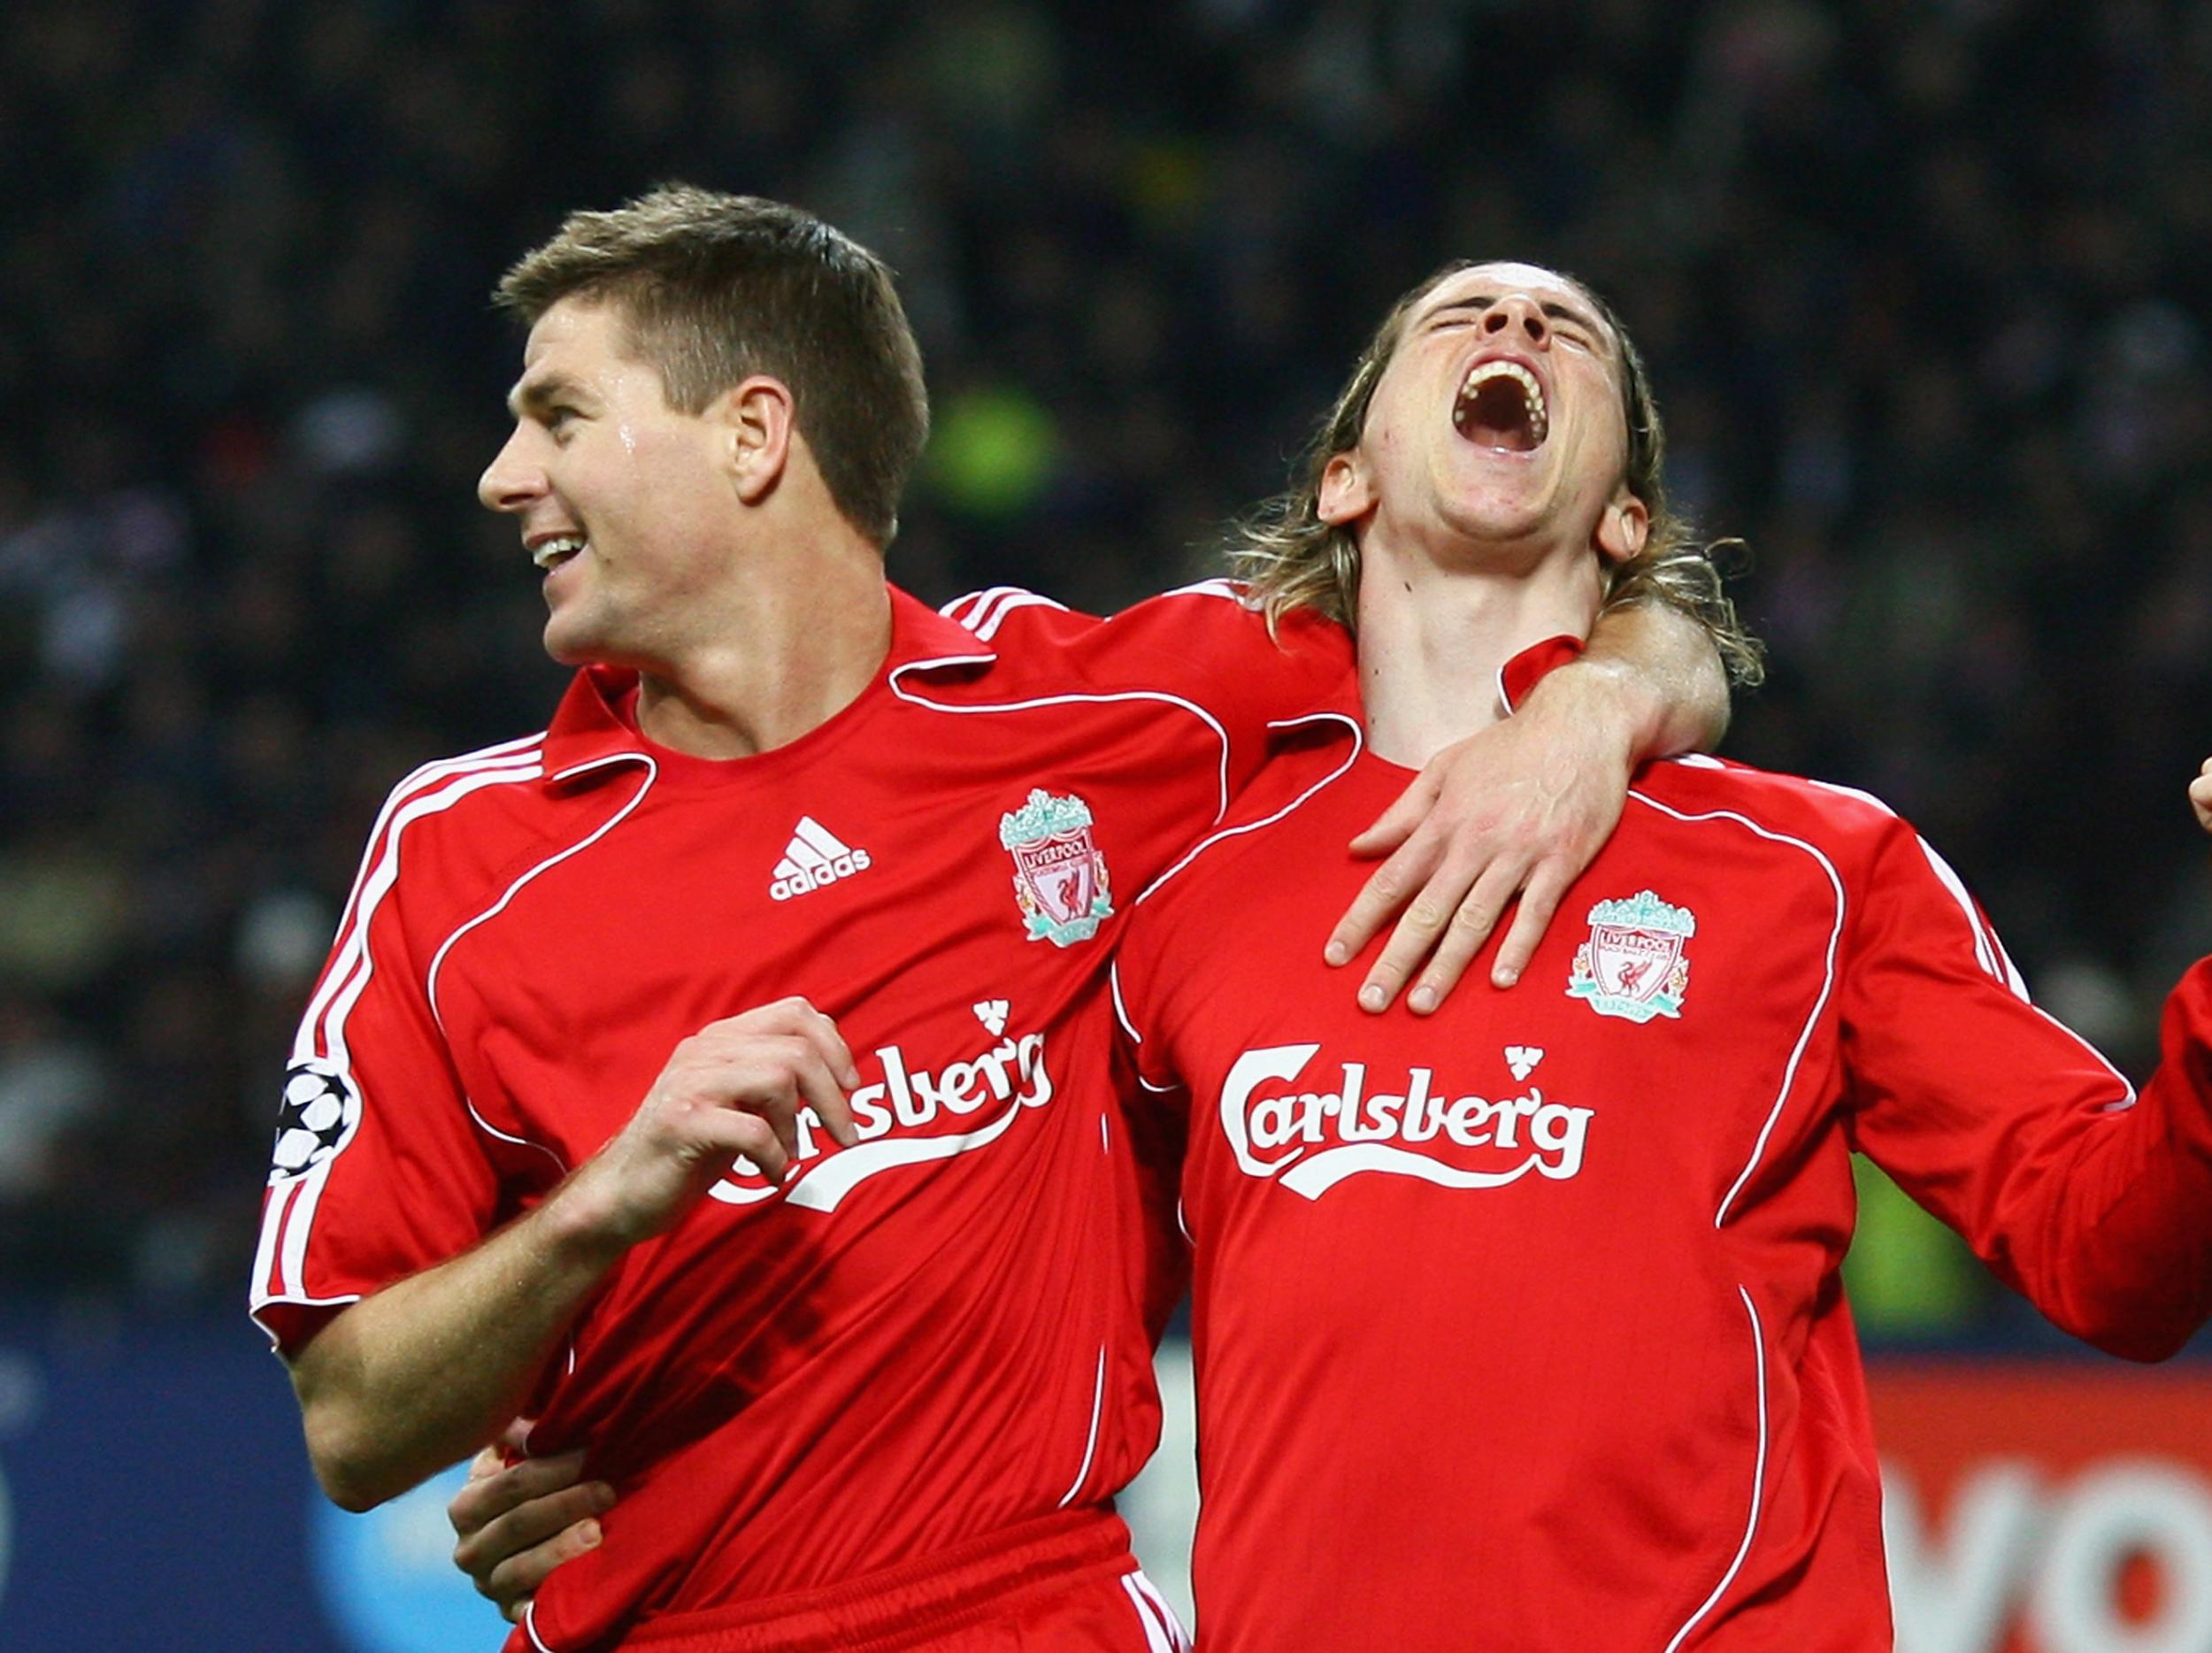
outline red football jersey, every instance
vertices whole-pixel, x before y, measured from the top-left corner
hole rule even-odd
[[[386,805],[295,1049],[253,1281],[253,1312],[280,1344],[294,1347],[344,1303],[457,1253],[546,1192],[626,1121],[677,1042],[710,1021],[796,992],[837,1019],[864,1075],[852,1101],[863,1142],[842,1150],[812,1127],[780,1191],[742,1161],[668,1234],[634,1248],[611,1274],[542,1390],[532,1451],[582,1447],[619,1494],[600,1547],[559,1570],[537,1598],[527,1635],[563,1651],[598,1645],[630,1622],[847,1584],[1071,1507],[1101,1506],[1141,1465],[1157,1433],[1148,1331],[1138,1288],[1135,1173],[1113,1112],[1106,957],[1130,896],[1213,823],[1265,751],[1264,721],[1343,677],[1349,653],[1325,627],[1286,628],[1282,642],[1216,581],[1099,622],[1014,590],[956,604],[965,627],[896,592],[890,657],[856,703],[795,743],[724,763],[658,749],[635,728],[634,679],[596,669],[579,673],[546,734],[420,769]]]
[[[1655,765],[1639,776],[1618,833],[1574,888],[1519,987],[1500,993],[1479,967],[1433,1017],[1364,1015],[1316,957],[1337,914],[1371,870],[1343,848],[1409,777],[1359,749],[1356,709],[1348,715],[1312,724],[1240,801],[1233,825],[1139,900],[1115,970],[1118,1002],[1145,1084],[1188,1097],[1182,1219],[1193,1242],[1202,1509],[1194,1565],[1201,1646],[1214,1653],[1410,1653],[1576,1649],[1868,1649],[1890,1645],[1874,1441],[1839,1271],[1855,1222],[1848,1149],[1869,1153],[2061,1326],[2118,1351],[2151,1357],[2174,1349],[2212,1307],[2212,979],[2200,964],[2169,1002],[2165,1065],[2140,1096],[2093,1049],[2037,1009],[1955,874],[1901,821],[1863,795],[1701,757]]]

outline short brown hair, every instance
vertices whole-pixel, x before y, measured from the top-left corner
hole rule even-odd
[[[1349,528],[1324,519],[1317,510],[1322,479],[1331,458],[1358,447],[1379,381],[1397,349],[1411,311],[1440,283],[1485,261],[1460,260],[1447,265],[1398,298],[1363,349],[1329,413],[1300,455],[1293,488],[1263,504],[1233,527],[1228,557],[1271,620],[1294,608],[1312,608],[1348,627],[1355,623],[1361,563],[1357,540]],[[1612,307],[1584,283],[1562,274],[1596,310],[1618,347],[1623,414],[1628,436],[1624,482],[1649,512],[1649,531],[1641,552],[1601,569],[1606,608],[1656,601],[1683,611],[1704,626],[1732,680],[1751,686],[1763,679],[1763,648],[1741,624],[1711,553],[1729,542],[1701,543],[1689,522],[1669,508],[1663,484],[1664,430],[1643,360]]]
[[[694,415],[751,373],[773,375],[791,389],[796,419],[835,504],[856,528],[880,548],[894,536],[899,499],[926,440],[930,419],[918,350],[887,265],[867,250],[805,211],[773,201],[671,183],[611,211],[572,213],[553,238],[517,262],[496,285],[495,302],[531,326],[560,300],[574,297],[619,304],[634,352],[659,370],[669,404]]]

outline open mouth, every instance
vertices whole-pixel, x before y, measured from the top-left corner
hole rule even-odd
[[[534,547],[531,551],[533,561],[541,571],[549,572],[569,560],[582,550],[588,542],[584,536],[577,535],[564,535],[549,539]]]
[[[1515,362],[1499,359],[1479,364],[1469,372],[1459,390],[1453,410],[1454,427],[1469,441],[1495,450],[1528,453],[1541,445],[1548,433],[1548,416],[1541,385],[1532,372]]]

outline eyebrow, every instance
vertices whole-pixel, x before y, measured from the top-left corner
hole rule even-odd
[[[507,396],[507,407],[518,419],[526,413],[541,413],[558,401],[580,399],[583,387],[565,374],[553,372],[535,380],[518,383]]]
[[[1574,306],[1555,301],[1544,301],[1538,305],[1541,313],[1553,320],[1563,321],[1580,327],[1610,351],[1615,349],[1609,333],[1586,312]],[[1424,324],[1451,313],[1460,311],[1482,312],[1497,302],[1496,295],[1473,295],[1439,305],[1422,319]]]

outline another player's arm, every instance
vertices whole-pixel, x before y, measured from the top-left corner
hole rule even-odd
[[[1513,715],[1438,753],[1386,813],[1352,844],[1356,854],[1388,854],[1334,930],[1325,954],[1331,965],[1348,963],[1397,913],[1396,928],[1360,988],[1360,1003],[1370,1011],[1384,1010],[1427,958],[1408,1002],[1416,1012],[1431,1012],[1450,990],[1518,893],[1519,909],[1492,966],[1493,984],[1510,988],[1525,968],[1564,892],[1594,857],[1619,821],[1631,774],[1643,761],[1715,746],[1728,725],[1727,680],[1708,626],[1682,610],[1655,601],[1603,611],[1581,657],[1548,673]]]
[[[1901,825],[1883,846],[1857,906],[1852,944],[1839,968],[1839,1006],[1855,1106],[1850,1118],[1853,1142],[1969,1242],[1982,1259],[2060,1327],[2110,1353],[2144,1361],[2170,1357],[2212,1315],[2212,958],[2198,961],[2165,1001],[2160,1065],[2131,1103],[2127,1082],[2089,1046],[2031,1005],[1985,921],[1937,880],[1925,848]],[[2212,833],[2212,762],[2188,788],[2198,823]]]
[[[380,1289],[341,1311],[288,1357],[314,1468],[326,1493],[347,1510],[370,1509],[493,1440],[521,1408],[559,1340],[610,1271],[632,1246],[669,1228],[741,1154],[778,1181],[795,1150],[795,1111],[809,1104],[840,1144],[856,1140],[844,1092],[858,1081],[849,1052],[831,1021],[801,999],[790,999],[713,1024],[679,1045],[626,1126],[533,1211],[460,1256]]]

